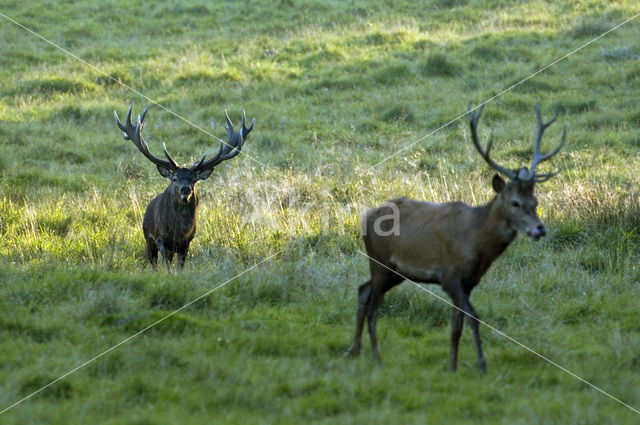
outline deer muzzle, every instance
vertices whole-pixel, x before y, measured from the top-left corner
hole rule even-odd
[[[546,230],[542,224],[539,224],[539,225],[530,229],[527,233],[529,237],[535,241],[539,240],[542,237],[546,235]]]
[[[180,189],[180,196],[181,200],[185,202],[189,202],[191,198],[192,194],[192,191],[190,187],[186,186],[182,186]]]

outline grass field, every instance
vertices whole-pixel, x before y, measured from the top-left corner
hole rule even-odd
[[[237,2],[167,1],[160,5],[135,0],[0,2],[0,12],[87,61],[111,79],[0,16],[0,411],[269,256],[277,255],[0,416],[0,424],[64,423],[149,424],[452,423],[485,424],[638,424],[638,414],[492,331],[480,327],[490,372],[478,374],[470,330],[462,335],[458,373],[447,372],[450,307],[407,283],[388,293],[377,324],[383,367],[375,367],[366,335],[362,357],[351,361],[343,356],[352,339],[358,285],[369,278],[359,231],[359,215],[367,208],[398,195],[433,201],[459,200],[478,205],[491,199],[491,172],[471,145],[466,120],[459,120],[428,137],[423,137],[464,113],[468,102],[481,103],[640,12],[636,1],[433,0],[422,2],[327,1],[295,0]],[[537,187],[540,215],[550,234],[537,244],[519,236],[474,291],[473,302],[483,320],[633,407],[640,410],[640,209],[638,205],[640,177],[640,21],[639,17],[489,102],[481,120],[483,138],[493,129],[496,161],[514,168],[528,163],[535,129],[534,103],[541,103],[543,115],[561,114],[542,142],[551,148],[567,125],[567,147],[539,172],[562,168],[560,175]],[[225,108],[237,123],[243,107],[256,124],[241,153],[198,186],[201,199],[197,233],[183,271],[152,271],[147,261],[140,223],[147,203],[168,184],[114,126],[113,109],[123,116],[132,99],[140,112],[148,101],[118,83],[127,85],[220,138]],[[176,160],[187,165],[220,142],[157,106],[150,107],[145,134],[152,151],[159,155],[164,141]],[[380,161],[419,139],[412,147],[372,168]]]

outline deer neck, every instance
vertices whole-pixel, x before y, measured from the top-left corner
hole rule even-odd
[[[188,202],[183,201],[178,193],[174,192],[170,187],[165,190],[165,197],[171,205],[173,211],[178,215],[191,214],[191,213],[195,214],[199,203],[198,195],[195,189],[192,195]]]
[[[486,269],[508,246],[514,239],[516,235],[516,231],[512,228],[511,224],[499,201],[496,196],[492,201],[482,207],[478,207],[479,212],[478,216],[480,221],[479,225],[478,250],[482,258],[481,262],[486,264]]]

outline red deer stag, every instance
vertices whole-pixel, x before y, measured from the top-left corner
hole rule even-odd
[[[359,287],[354,341],[347,354],[354,356],[360,354],[363,326],[366,317],[373,355],[376,361],[380,361],[376,332],[377,311],[386,292],[407,278],[417,282],[439,284],[453,301],[449,367],[451,371],[456,371],[458,348],[465,314],[472,329],[476,347],[478,368],[484,373],[487,369],[478,329],[478,316],[469,299],[471,292],[491,265],[515,238],[518,230],[536,241],[547,233],[536,213],[537,200],[533,192],[535,183],[545,181],[559,172],[537,174],[536,166],[554,156],[563,146],[566,136],[565,127],[558,145],[547,154],[540,154],[540,143],[545,129],[555,121],[557,115],[547,122],[542,121],[539,105],[535,106],[537,129],[530,171],[525,166],[515,171],[502,167],[490,159],[491,137],[485,151],[478,140],[477,127],[482,107],[475,113],[468,109],[473,143],[484,160],[494,169],[510,179],[507,183],[497,174],[492,182],[496,195],[487,205],[473,207],[457,201],[439,204],[400,198],[389,201],[381,206],[370,210],[363,216],[362,227],[363,237],[370,261],[371,279]]]
[[[149,261],[155,269],[157,265],[158,251],[161,253],[169,270],[175,253],[178,254],[180,268],[183,267],[190,243],[196,231],[196,218],[198,203],[196,188],[198,181],[207,179],[218,164],[235,156],[239,153],[246,138],[254,126],[254,119],[249,128],[245,128],[245,114],[243,110],[240,132],[236,133],[227,112],[225,111],[227,126],[228,143],[222,143],[218,152],[215,156],[205,161],[207,154],[188,168],[181,167],[172,159],[163,143],[164,154],[168,160],[161,159],[150,153],[147,143],[143,140],[141,133],[144,127],[144,119],[150,105],[145,108],[142,117],[138,116],[136,125],[132,125],[131,118],[133,106],[132,102],[127,115],[126,124],[122,125],[116,112],[114,114],[117,126],[123,131],[124,140],[130,140],[147,159],[156,165],[160,175],[169,179],[170,183],[166,190],[154,198],[147,207],[143,220],[143,232],[147,245]]]

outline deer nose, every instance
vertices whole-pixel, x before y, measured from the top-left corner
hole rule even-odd
[[[189,186],[182,186],[180,189],[181,196],[182,195],[189,195],[191,192],[191,190]]]
[[[546,230],[542,224],[537,225],[539,226],[530,229],[528,233],[528,234],[532,239],[537,240],[541,237],[542,237],[546,235]]]
[[[546,235],[546,231],[545,227],[541,224],[537,226],[541,237]]]

